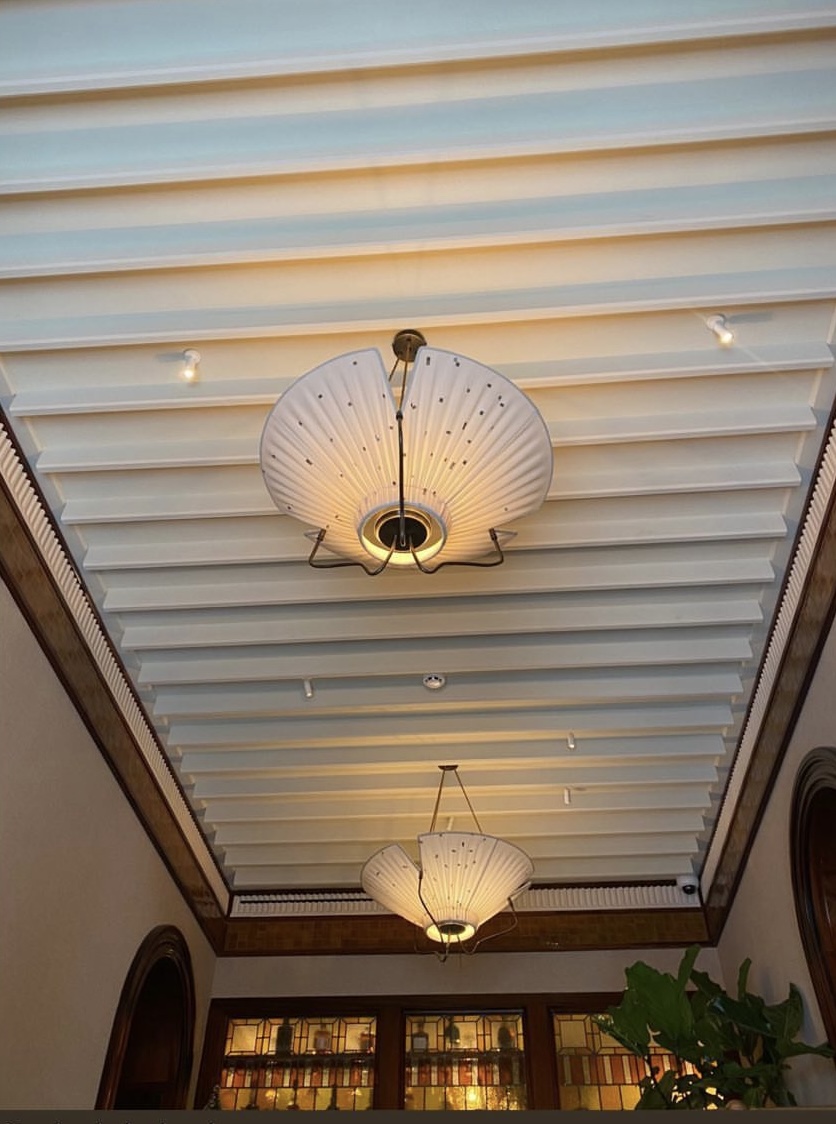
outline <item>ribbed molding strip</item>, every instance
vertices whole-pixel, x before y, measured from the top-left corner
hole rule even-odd
[[[694,908],[699,902],[693,895],[687,895],[675,885],[668,884],[584,887],[554,887],[528,890],[519,896],[514,903],[517,912],[555,912],[684,908]],[[388,911],[359,891],[308,891],[235,894],[230,916],[239,918],[257,917],[385,915]]]
[[[804,523],[801,531],[756,687],[724,797],[717,824],[701,875],[702,896],[707,899],[718,868],[723,848],[742,790],[743,784],[760,732],[806,583],[811,564],[836,481],[836,424],[834,424],[823,453]]]

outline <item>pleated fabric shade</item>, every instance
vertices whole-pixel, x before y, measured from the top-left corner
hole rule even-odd
[[[324,532],[323,547],[341,557],[367,566],[371,561],[413,566],[413,552],[420,563],[465,562],[492,550],[491,531],[536,510],[545,499],[552,477],[553,455],[547,427],[531,401],[504,376],[466,357],[424,346],[417,351],[403,394],[403,496],[412,549],[392,549],[399,514],[400,466],[398,407],[380,353],[373,348],[336,357],[299,378],[281,397],[266,420],[261,443],[261,465],[266,487],[280,511]]]
[[[482,834],[450,831],[428,833],[418,837],[419,861],[418,867],[399,844],[392,844],[380,850],[365,863],[361,873],[363,890],[386,908],[422,928],[430,939],[445,944],[469,940],[482,924],[501,911],[513,897],[527,886],[533,873],[533,863],[519,847],[498,838]]]

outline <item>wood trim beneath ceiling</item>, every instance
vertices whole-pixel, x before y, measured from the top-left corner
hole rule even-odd
[[[652,947],[681,947],[696,943],[708,943],[708,933],[702,909],[677,909],[664,910],[526,913],[518,915],[518,924],[512,931],[501,933],[506,921],[506,915],[493,919],[480,930],[486,952],[533,952]],[[247,920],[230,919],[226,925],[223,955],[302,955],[434,953],[437,949],[414,925],[394,915],[355,917],[318,917]],[[502,934],[490,939],[495,928]]]
[[[773,688],[760,723],[757,740],[744,776],[705,903],[706,919],[711,940],[716,943],[727,920],[742,873],[803,706],[836,612],[836,493],[831,486],[826,489],[820,529],[814,543],[797,609],[790,627]],[[832,437],[827,451],[834,458]]]
[[[0,473],[0,576],[4,580],[56,674],[139,819],[216,952],[223,948],[223,911],[145,759],[119,704],[107,687],[98,662],[80,634],[77,622],[31,534],[2,473]]]

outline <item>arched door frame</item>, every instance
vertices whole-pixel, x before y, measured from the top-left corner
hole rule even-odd
[[[825,854],[815,852],[820,841],[813,836],[820,824],[821,800],[830,792],[836,809],[836,748],[820,747],[810,752],[803,760],[796,777],[792,801],[790,833],[792,878],[797,919],[808,966],[828,1039],[832,1043],[836,1042],[836,918],[825,924],[824,892],[822,863],[831,862],[836,877],[836,818],[831,824],[827,835],[829,851]]]
[[[124,983],[114,1020],[96,1101],[95,1109],[112,1109],[116,1098],[135,1011],[150,973],[161,961],[166,960],[175,968],[181,988],[182,1005],[181,1038],[179,1045],[179,1062],[175,1082],[176,1107],[185,1108],[192,1067],[195,1018],[194,984],[190,953],[183,934],[175,926],[158,926],[147,935],[136,953]]]

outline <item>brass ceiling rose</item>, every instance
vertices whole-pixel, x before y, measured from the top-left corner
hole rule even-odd
[[[402,362],[408,364],[413,362],[420,347],[426,346],[427,341],[421,332],[415,329],[402,329],[397,332],[392,341],[392,349],[397,359]]]

